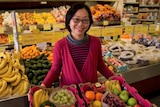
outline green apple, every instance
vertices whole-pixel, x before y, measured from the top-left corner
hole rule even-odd
[[[130,97],[127,102],[127,103],[129,106],[133,106],[137,104],[137,100],[133,97]]]
[[[120,94],[119,95],[120,98],[125,102],[127,102],[129,98],[129,92],[126,90],[122,90]]]
[[[116,93],[114,94],[119,95],[121,93],[117,88],[113,88],[115,89],[112,89],[113,93]]]

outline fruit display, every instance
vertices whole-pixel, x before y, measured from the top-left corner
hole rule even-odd
[[[2,52],[4,53],[0,53],[0,99],[1,99],[13,96],[17,96],[27,94],[28,90],[29,90],[30,84],[28,78],[25,74],[25,69],[23,65],[21,64],[19,59],[17,58],[21,57],[16,55],[20,55],[16,53]]]
[[[117,11],[119,10],[117,10],[113,7],[109,6],[111,5],[106,4],[104,5],[98,4],[94,6],[91,6],[90,8],[93,16],[93,20],[96,21],[101,21],[105,20],[110,21],[120,21],[120,13]]]
[[[6,34],[0,34],[0,44],[8,44],[8,35]]]
[[[136,89],[128,84],[123,77],[117,76],[112,76],[112,77],[102,82],[90,83],[91,82],[86,83],[82,83],[75,85],[75,84],[63,86],[64,87],[48,88],[43,88],[40,86],[34,86],[30,89],[29,94],[29,99],[31,106],[29,107],[37,107],[33,105],[38,102],[39,102],[38,105],[46,104],[58,107],[137,107],[135,106],[144,107],[151,107],[152,104],[147,100],[142,98],[138,93]],[[35,103],[34,100],[35,95],[36,97],[35,99],[41,96],[42,98],[41,94],[36,94],[39,93],[44,93],[46,92],[44,91],[48,91],[47,98],[45,102],[43,99],[43,102],[38,99]],[[47,95],[44,94],[43,96],[43,97]]]
[[[124,63],[124,62],[117,58],[113,56],[111,52],[110,52],[106,53],[106,55],[104,57],[104,61],[109,65],[115,68],[116,70],[116,72],[121,72],[129,70],[128,69],[128,65]]]
[[[30,83],[35,85],[40,84],[40,83],[45,77],[49,70],[51,66],[51,62],[47,60],[47,56],[44,54],[42,54],[38,56],[37,57],[24,60],[25,72],[25,73],[28,77],[30,81]]]
[[[27,59],[34,58],[40,55],[40,51],[37,49],[36,45],[31,45],[33,46],[27,46],[20,50],[22,60],[23,59]]]
[[[113,56],[119,59],[124,62],[124,63],[128,65],[129,68],[137,67],[146,66],[150,64],[158,63],[160,61],[160,57],[158,53],[159,53],[160,50],[155,46],[148,46],[148,47],[143,45],[143,44],[136,43],[132,43],[126,42],[116,41],[118,42],[111,42],[106,46],[106,50],[112,53]]]

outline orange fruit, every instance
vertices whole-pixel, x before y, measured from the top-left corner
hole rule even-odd
[[[93,101],[95,99],[95,95],[94,91],[89,90],[85,92],[85,96],[89,101]]]
[[[99,92],[98,91],[95,95],[95,99],[101,101],[101,99],[103,95],[103,93]]]

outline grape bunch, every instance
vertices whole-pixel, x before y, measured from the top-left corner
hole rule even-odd
[[[107,104],[111,107],[126,107],[126,105],[124,101],[119,98],[120,97],[111,92],[107,92],[106,91],[105,96],[103,100],[103,102]]]
[[[57,105],[60,105],[69,106],[75,103],[76,101],[75,97],[72,93],[72,92],[66,89],[63,89],[59,90],[55,93],[50,96],[50,101]]]

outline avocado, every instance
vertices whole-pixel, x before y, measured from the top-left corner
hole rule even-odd
[[[48,106],[52,107],[56,107],[53,103],[48,100],[44,102],[39,106],[42,107]]]

